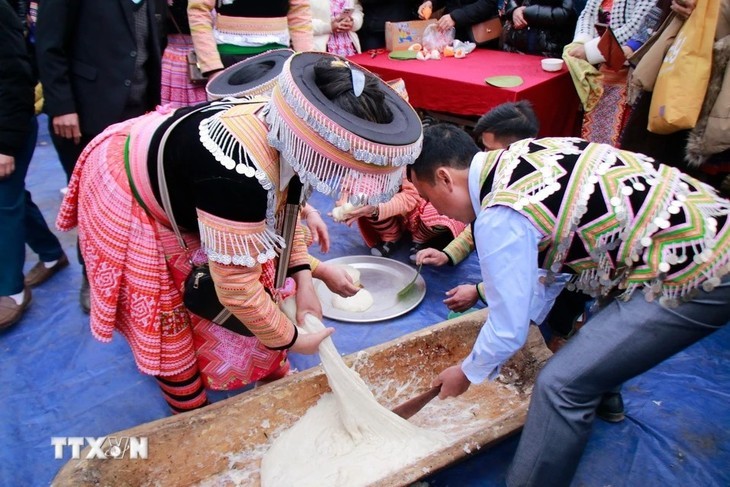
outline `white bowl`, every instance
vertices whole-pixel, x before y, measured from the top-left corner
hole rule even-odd
[[[559,71],[562,69],[564,63],[562,59],[552,58],[546,58],[541,60],[542,69],[546,71],[554,72]]]

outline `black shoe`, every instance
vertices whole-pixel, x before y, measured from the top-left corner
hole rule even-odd
[[[79,295],[79,299],[82,310],[84,313],[89,314],[91,305],[90,304],[90,288],[88,279],[85,275],[82,278],[82,284]]]
[[[621,393],[607,393],[603,395],[595,414],[601,419],[608,422],[615,423],[623,421],[625,417],[624,406]]]
[[[382,242],[371,248],[371,255],[376,256],[384,257],[388,257],[395,251],[397,244],[396,242]]]

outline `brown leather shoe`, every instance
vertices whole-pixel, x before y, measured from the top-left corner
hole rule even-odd
[[[65,253],[58,259],[55,265],[49,268],[45,266],[44,262],[39,261],[27,274],[24,281],[25,285],[31,287],[37,286],[48,280],[59,271],[69,265],[69,261]]]
[[[23,302],[18,306],[14,299],[8,296],[4,296],[0,297],[0,331],[8,328],[20,320],[24,312],[30,304],[32,298],[30,289],[27,286],[24,288],[25,294]]]

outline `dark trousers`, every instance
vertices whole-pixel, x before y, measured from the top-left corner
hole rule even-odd
[[[10,176],[0,181],[0,239],[0,297],[15,294],[23,290],[24,284],[23,270],[25,259],[25,243],[39,256],[40,260],[46,262],[59,259],[64,251],[58,239],[50,230],[40,210],[32,200],[31,195],[25,188],[25,180],[34,151],[38,132],[37,120],[33,116],[31,130],[24,148],[15,158],[15,170]]]
[[[80,142],[77,144],[71,139],[62,138],[54,133],[52,122],[52,117],[49,117],[48,127],[48,131],[55,149],[58,155],[59,159],[67,177],[67,182],[71,178],[76,162],[83,150],[93,138],[93,136],[82,136]],[[77,255],[78,261],[81,265],[85,276],[85,268],[83,259],[77,241]]]
[[[721,285],[708,293],[701,289],[695,298],[672,309],[645,300],[642,292],[636,291],[628,302],[615,300],[596,313],[547,363],[539,375],[533,390],[527,418],[516,453],[507,478],[507,485],[511,487],[568,486],[571,482],[590,434],[597,407],[603,394],[656,365],[725,325],[730,318],[730,277],[726,276]]]

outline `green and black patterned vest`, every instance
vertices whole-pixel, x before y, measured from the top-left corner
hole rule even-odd
[[[539,246],[541,267],[552,273],[565,272],[576,274],[567,288],[580,290],[592,296],[604,296],[620,289],[626,299],[638,288],[642,288],[648,302],[659,298],[661,305],[674,306],[696,295],[698,287],[710,292],[730,270],[730,202],[718,196],[712,188],[670,167],[658,164],[646,156],[572,138],[523,139],[504,150],[478,154],[485,162],[480,179],[482,208],[503,204],[525,215],[543,236]]]

